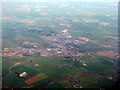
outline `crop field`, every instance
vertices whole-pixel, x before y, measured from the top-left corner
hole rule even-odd
[[[48,77],[46,74],[42,73],[38,74],[37,77],[39,77],[41,79],[49,78]]]
[[[104,57],[103,61],[101,56],[101,60],[100,59],[96,60],[98,59],[96,58],[100,58],[100,56],[96,56],[95,55],[93,59],[92,57],[94,56],[91,56],[75,57],[78,59],[85,62],[88,65],[83,67],[79,61],[74,61],[70,59],[66,59],[62,57],[43,57],[37,56],[33,57],[26,57],[24,61],[19,59],[23,59],[19,57],[15,57],[8,59],[6,59],[4,63],[5,63],[8,65],[4,66],[3,66],[6,71],[4,75],[3,80],[6,84],[11,86],[14,87],[18,87],[16,86],[22,87],[26,87],[30,85],[32,85],[34,88],[36,85],[36,88],[39,82],[41,86],[43,81],[44,82],[42,88],[43,86],[50,87],[55,86],[54,85],[55,83],[56,87],[60,85],[66,86],[67,85],[72,85],[72,83],[70,83],[68,78],[70,77],[75,78],[74,76],[76,76],[80,78],[81,84],[84,87],[91,87],[91,82],[90,84],[88,79],[83,76],[87,76],[86,77],[90,76],[89,80],[93,80],[91,77],[93,77],[95,82],[101,75],[100,73],[104,73],[107,72],[111,75],[115,68],[114,67],[113,69],[114,65],[111,61],[113,60],[108,60],[106,59],[110,59]],[[25,72],[27,72],[28,76],[30,76],[30,78],[28,79],[19,78],[17,74],[14,73],[16,72],[20,73]],[[11,68],[12,73],[10,75],[9,71],[9,67],[15,64],[13,63],[16,62],[15,58],[19,58],[17,61],[18,64],[18,62],[21,64],[15,65],[15,66]],[[39,64],[39,66],[37,67],[33,65],[35,64]],[[22,83],[26,82],[25,83],[29,84],[27,85]],[[107,61],[107,63],[102,63],[106,61],[107,60]],[[32,62],[29,61],[32,60]],[[6,57],[5,55],[4,58]],[[98,76],[94,76],[95,75],[96,75]],[[47,82],[50,81],[49,83]],[[12,59],[12,63],[11,61]],[[7,64],[8,62],[9,64]],[[49,85],[50,82],[50,86]],[[90,72],[92,73],[89,73]],[[95,78],[96,77],[96,80]],[[14,83],[15,82],[17,83]],[[85,83],[87,84],[84,84]]]
[[[30,78],[25,81],[25,83],[27,83],[29,85],[36,82],[40,80],[40,78],[36,76],[34,76]]]
[[[1,52],[2,62],[0,62],[2,65],[2,70],[3,88],[104,88],[108,87],[109,88],[114,87],[114,84],[117,80],[117,72],[119,73],[119,66],[118,40],[119,42],[118,34],[117,21],[118,17],[117,12],[118,7],[116,3],[111,3],[99,2],[101,3],[93,2],[84,3],[80,2],[57,2],[53,3],[43,2],[37,3],[39,2],[19,2],[21,3],[13,2],[3,2],[3,11],[1,20],[2,24],[2,48],[0,48]]]
[[[116,55],[117,54],[112,51],[107,51],[105,52],[100,52],[96,53],[96,55],[105,56],[110,58]]]

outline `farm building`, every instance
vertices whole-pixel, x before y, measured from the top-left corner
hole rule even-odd
[[[26,77],[27,75],[27,73],[25,72],[21,73],[18,75],[21,77]]]
[[[34,66],[39,66],[39,64],[34,64]]]

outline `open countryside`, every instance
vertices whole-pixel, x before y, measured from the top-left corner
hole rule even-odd
[[[52,3],[42,2],[38,3],[32,2],[27,3],[25,2],[3,2],[3,16],[0,20],[3,24],[2,29],[2,42],[3,44],[1,49],[2,53],[2,65],[3,73],[2,71],[3,84],[3,88],[113,88],[117,80],[117,73],[119,73],[118,60],[119,56],[118,49],[118,43],[119,39],[117,35],[118,35],[117,20],[117,14],[114,12],[117,12],[117,3],[107,3],[103,2],[99,3],[91,2],[87,3],[73,2],[58,2]]]

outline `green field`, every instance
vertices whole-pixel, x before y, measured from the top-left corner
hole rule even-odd
[[[41,73],[36,76],[40,77],[40,79],[45,79],[49,77],[45,74]]]
[[[62,57],[43,57],[39,56],[29,57],[23,58],[25,59],[18,57],[14,57],[10,58],[5,56],[2,57],[4,58],[3,61],[4,64],[3,69],[3,80],[4,84],[6,84],[13,87],[19,86],[20,87],[28,86],[25,84],[20,84],[22,83],[26,80],[25,79],[19,78],[15,72],[20,72],[18,73],[26,72],[31,77],[37,75],[41,80],[33,84],[35,88],[36,86],[37,88],[40,84],[41,86],[42,87],[47,86],[47,87],[51,87],[55,85],[55,87],[62,87],[62,84],[64,87],[68,85],[72,85],[67,78],[72,77],[73,79],[77,77],[80,78],[80,83],[84,88],[91,87],[91,88],[95,86],[90,85],[93,84],[89,82],[91,82],[91,79],[94,83],[101,75],[100,73],[109,73],[111,76],[114,71],[114,67],[115,67],[113,63],[110,62],[113,61],[108,58],[97,56],[95,56],[95,58],[90,57],[92,56],[85,56],[80,58],[80,60],[86,62],[87,64],[87,66],[82,66],[80,62],[76,61],[71,61],[73,60],[66,59]],[[96,72],[97,76],[94,76],[94,74],[88,78],[84,77],[84,73],[85,74],[89,72]],[[14,62],[20,62],[22,63],[18,65],[11,68],[12,72],[12,74],[9,73],[9,69],[8,68],[13,65]],[[52,80],[53,85],[49,84],[51,85],[49,86],[47,82]],[[39,67],[35,67],[34,64],[38,64],[40,65]],[[107,60],[107,63],[102,63],[106,61],[104,60]],[[28,61],[30,60],[34,61],[32,62]],[[99,59],[97,58],[101,58],[101,60]],[[55,83],[59,83],[59,85],[57,84]],[[80,57],[75,57],[78,58]],[[14,83],[15,82],[17,83]]]
[[[1,50],[3,54],[2,57],[2,69],[3,87],[18,88],[26,87],[37,88],[95,88],[108,87],[112,87],[116,79],[116,71],[117,67],[115,62],[117,61],[117,54],[114,59],[106,57],[94,55],[98,52],[109,51],[113,51],[116,55],[118,48],[118,39],[117,16],[116,12],[118,7],[112,3],[103,3],[105,2],[97,3],[93,2],[93,3],[66,2],[52,3],[43,2],[39,3],[30,3],[20,2],[22,3],[13,2],[9,3],[5,2],[3,4],[3,11],[2,16],[4,16],[0,19],[2,22],[2,46]],[[42,79],[28,86],[25,82],[26,80],[35,76],[40,77],[38,78]],[[20,78],[18,74],[25,72],[28,74],[26,78]],[[13,52],[18,54],[17,55],[9,56],[9,53]],[[76,57],[74,57],[75,53],[77,55],[80,53],[84,56]],[[80,39],[80,37],[88,38],[88,41]],[[70,58],[65,58],[64,56],[71,54]],[[60,50],[61,55],[57,55]],[[23,55],[25,57],[20,57],[19,55]],[[8,52],[8,56],[4,55]],[[67,30],[66,33],[62,31]],[[66,55],[62,55],[63,52]],[[113,77],[111,79],[107,77]]]

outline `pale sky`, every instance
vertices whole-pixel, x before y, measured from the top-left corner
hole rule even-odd
[[[119,2],[120,0],[2,0],[0,1],[7,2],[25,2],[23,1],[28,2]]]

